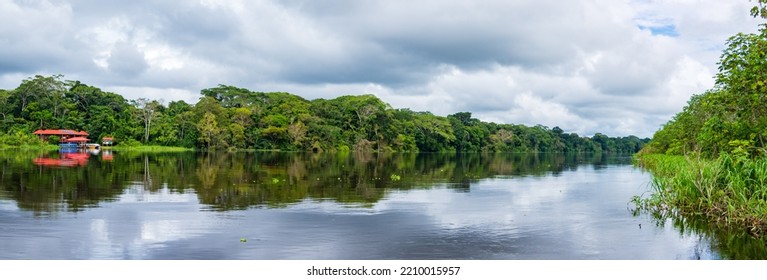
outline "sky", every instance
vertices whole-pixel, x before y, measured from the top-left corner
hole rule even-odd
[[[197,103],[200,90],[224,84],[265,92],[284,91],[310,99],[329,99],[344,95],[374,94],[394,108],[408,108],[444,116],[458,112],[471,112],[473,117],[490,122],[553,126],[588,137],[598,132],[613,136],[649,137],[683,107],[690,97],[713,87],[717,62],[728,37],[741,32],[756,33],[760,21],[748,15],[754,3],[746,0],[517,0],[460,1],[456,0],[329,0],[325,1],[307,0],[200,0],[196,1],[0,0],[0,89],[15,89],[24,79],[38,75],[63,74],[65,80],[77,80],[124,96],[128,99],[147,98],[168,102],[178,100]]]

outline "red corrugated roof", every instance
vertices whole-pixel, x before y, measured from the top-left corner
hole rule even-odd
[[[87,136],[88,134],[87,132],[83,131],[66,130],[64,129],[51,130],[45,129],[47,130],[38,130],[33,133],[33,134],[40,135],[70,135],[83,136]]]

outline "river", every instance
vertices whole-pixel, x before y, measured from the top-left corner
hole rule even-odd
[[[0,259],[219,259],[322,260],[347,259],[375,260],[382,259],[534,260],[611,259],[767,259],[765,244],[742,234],[720,233],[694,221],[637,211],[631,201],[634,195],[645,196],[650,192],[651,174],[633,165],[629,156],[542,154],[403,154],[209,153],[121,153],[105,151],[99,154],[71,154],[0,151]]]

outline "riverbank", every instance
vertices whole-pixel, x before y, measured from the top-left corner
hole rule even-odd
[[[16,146],[6,145],[0,145],[0,150],[16,150],[31,151],[35,150],[46,151],[54,151],[59,149],[59,146],[55,145],[20,145]]]
[[[122,151],[139,152],[181,152],[196,151],[192,148],[179,147],[161,146],[146,146],[142,145],[140,146],[113,146],[105,147],[101,146],[102,150]],[[24,144],[22,145],[0,145],[0,150],[20,150],[27,151],[31,150],[50,151],[55,151],[61,148],[57,145],[47,144]]]
[[[635,198],[635,202],[643,208],[659,212],[674,212],[683,216],[703,216],[720,226],[745,229],[749,234],[758,237],[767,237],[767,159],[753,159],[739,158],[725,154],[716,159],[704,159],[696,155],[674,156],[655,154],[638,155],[638,164],[648,169],[654,176],[652,183],[655,192],[646,198]]]
[[[120,151],[143,152],[180,152],[195,151],[195,148],[177,147],[168,146],[146,145],[140,145],[138,146],[117,146],[103,147],[101,148],[107,150]]]

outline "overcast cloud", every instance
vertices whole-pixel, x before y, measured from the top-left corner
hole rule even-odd
[[[396,108],[407,108],[444,115],[466,110],[482,120],[503,123],[541,124],[588,136],[600,131],[612,136],[634,135],[648,137],[683,107],[690,96],[712,87],[718,58],[727,38],[739,32],[756,32],[759,22],[749,16],[750,1],[690,0],[467,1],[451,0],[400,1],[384,0],[354,1],[349,0],[233,1],[225,0],[174,1],[0,0],[0,88],[13,89],[24,79],[39,74],[57,74],[124,95],[128,99],[144,98],[197,102],[201,89],[227,84],[259,91],[286,91],[308,98],[333,98],[339,95],[373,93]]]

